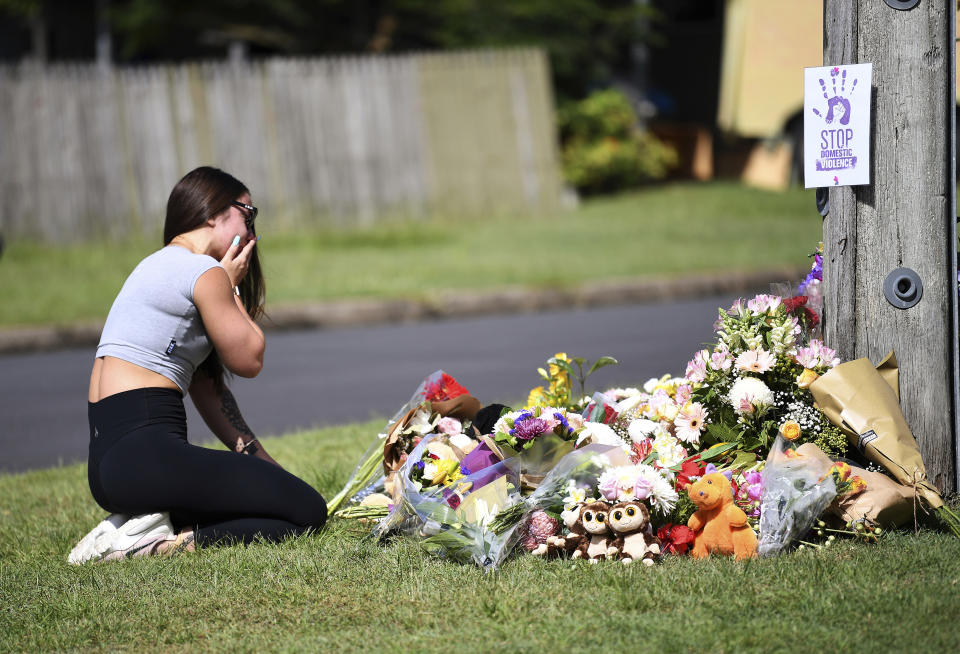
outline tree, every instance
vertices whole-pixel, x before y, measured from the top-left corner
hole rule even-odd
[[[118,57],[127,61],[223,56],[225,44],[237,41],[246,43],[251,53],[291,55],[386,52],[395,53],[426,50],[531,45],[544,47],[550,56],[558,92],[563,97],[582,97],[592,88],[609,85],[616,75],[630,68],[629,46],[648,37],[640,18],[651,16],[652,10],[631,0],[206,0],[201,3],[190,0],[114,0],[111,10],[111,23],[119,44]]]

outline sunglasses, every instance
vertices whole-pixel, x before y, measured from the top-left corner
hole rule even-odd
[[[251,231],[254,227],[254,222],[258,214],[258,210],[257,207],[236,201],[231,203],[232,205],[246,210],[244,220],[246,227]]]

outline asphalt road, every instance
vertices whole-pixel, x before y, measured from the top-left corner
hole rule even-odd
[[[666,373],[681,374],[694,352],[711,339],[717,306],[729,306],[735,298],[723,296],[697,300],[397,325],[269,333],[264,370],[255,380],[235,379],[231,386],[249,425],[260,436],[276,435],[302,428],[334,425],[390,416],[408,400],[422,378],[439,368],[453,375],[483,403],[514,403],[540,382],[535,369],[558,351],[594,359],[605,354],[616,357],[622,364],[600,370],[589,380],[588,391],[616,385],[637,385],[651,377]],[[0,356],[0,472],[15,472],[85,460],[87,453],[86,389],[93,357],[93,348],[42,353]],[[187,400],[190,441],[203,443],[213,438]]]

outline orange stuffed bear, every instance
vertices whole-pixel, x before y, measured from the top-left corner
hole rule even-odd
[[[755,557],[757,552],[757,538],[752,528],[747,523],[746,514],[733,503],[733,490],[729,479],[711,464],[706,469],[706,474],[688,487],[688,495],[699,509],[688,519],[688,527],[695,532],[694,546],[690,554],[695,558],[705,558],[711,553],[732,554],[738,559]]]

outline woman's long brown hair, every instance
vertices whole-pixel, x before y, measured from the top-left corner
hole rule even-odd
[[[204,166],[192,170],[175,185],[168,199],[163,238],[164,246],[168,245],[177,236],[202,226],[209,220],[230,209],[232,204],[249,191],[245,185],[230,174],[214,167]],[[245,308],[252,319],[257,320],[264,312],[265,282],[258,253],[258,248],[254,247],[251,254],[248,271],[239,285],[240,297]],[[223,390],[225,371],[215,349],[197,369],[196,374],[203,374],[211,378],[219,392]]]

